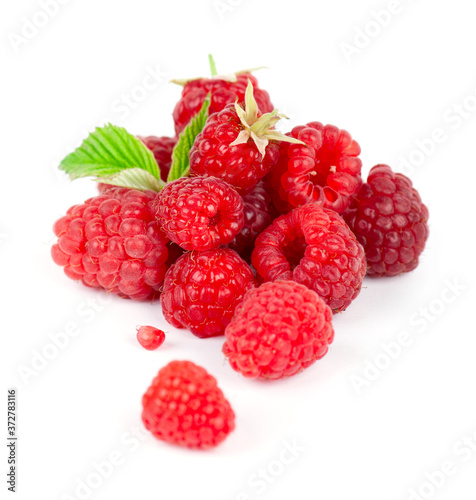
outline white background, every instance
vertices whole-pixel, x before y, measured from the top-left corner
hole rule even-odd
[[[403,0],[389,4],[399,13],[372,17],[390,5],[384,0],[336,0],[332,2],[223,0],[216,9],[213,1],[87,0],[65,2],[46,19],[37,0],[1,3],[1,119],[0,242],[2,411],[2,436],[6,435],[6,389],[18,388],[18,490],[16,498],[57,500],[69,498],[238,500],[303,498],[393,500],[426,498],[467,500],[476,498],[476,452],[460,442],[471,435],[476,450],[474,236],[476,89],[474,9],[470,1]],[[300,376],[271,384],[245,380],[227,366],[221,353],[222,337],[203,341],[165,324],[158,304],[135,303],[99,294],[67,279],[49,256],[53,223],[68,207],[96,194],[90,180],[69,183],[55,167],[97,125],[110,121],[138,134],[173,135],[172,111],[181,89],[167,82],[170,78],[208,75],[207,53],[213,52],[220,73],[263,65],[270,68],[257,73],[261,86],[269,91],[275,105],[292,118],[281,130],[315,119],[347,129],[361,145],[365,177],[373,164],[386,163],[410,175],[430,211],[430,239],[418,270],[393,279],[366,279],[358,300],[334,319],[336,338],[327,356]],[[141,397],[159,368],[174,359],[191,359],[214,374],[237,414],[237,428],[221,446],[209,452],[194,452],[162,444],[141,431]],[[79,328],[66,346],[33,375],[21,377],[19,369],[32,368],[34,357],[51,343],[51,334]],[[168,331],[166,343],[156,352],[145,351],[135,341],[135,326],[150,323]],[[384,350],[404,332],[410,340],[390,361]],[[152,90],[137,90],[150,71],[162,74]],[[7,448],[1,445],[1,490],[6,492]],[[108,478],[97,476],[94,466],[112,456],[121,463],[103,468]],[[444,485],[432,487],[427,476],[442,468],[443,461],[453,474],[432,476]],[[128,106],[120,103],[125,94],[141,98]],[[45,24],[35,32],[24,27],[31,20]],[[75,491],[84,480],[95,486],[88,491]],[[296,445],[295,457],[284,450]],[[417,140],[427,151],[418,154]],[[373,34],[366,41],[361,29]],[[427,141],[436,134],[438,145]]]

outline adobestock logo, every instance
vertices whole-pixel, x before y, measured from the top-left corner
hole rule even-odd
[[[27,364],[22,363],[17,366],[17,371],[26,387],[50,366],[49,365],[65,351],[73,340],[84,332],[84,325],[88,325],[94,321],[98,314],[102,313],[108,304],[112,302],[111,296],[106,294],[98,294],[95,299],[91,298],[77,305],[75,312],[78,319],[69,321],[64,326],[60,331],[54,332],[50,331],[47,335],[48,340],[39,347],[30,351],[31,357]]]
[[[371,44],[373,40],[379,36],[385,28],[391,24],[396,15],[401,14],[404,10],[404,6],[400,0],[390,0],[383,9],[375,10],[371,11],[369,20],[362,26],[358,26],[354,28],[354,34],[351,42],[341,42],[340,48],[349,65],[354,57],[358,55]]]
[[[26,45],[40,33],[60,11],[62,6],[69,4],[71,0],[39,0],[38,4],[39,9],[30,16],[29,18],[24,16],[20,19],[21,26],[18,32],[8,32],[7,37],[14,52],[19,53],[22,47]]]
[[[353,387],[357,395],[361,395],[364,389],[369,387],[404,354],[405,350],[415,342],[415,336],[405,331],[398,333],[394,339],[388,342],[380,344],[380,352],[375,355],[373,359],[368,359],[364,361],[364,366],[359,374],[354,373],[350,375],[349,380]],[[460,282],[456,279],[444,281],[444,285],[437,297],[433,299],[425,306],[420,307],[417,312],[413,313],[409,319],[410,326],[418,333],[422,333],[427,330],[430,324],[434,322],[447,311],[448,306],[456,302],[468,287]]]

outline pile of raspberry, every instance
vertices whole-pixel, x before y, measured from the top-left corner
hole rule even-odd
[[[333,315],[343,313],[358,297],[365,276],[388,278],[415,270],[428,237],[428,211],[409,178],[382,164],[372,167],[365,183],[362,179],[361,147],[346,130],[312,120],[283,134],[274,127],[279,118],[267,92],[260,88],[256,77],[245,71],[230,77],[199,78],[181,82],[184,90],[173,112],[175,132],[182,134],[209,98],[209,116],[189,149],[189,167],[182,177],[168,182],[168,175],[174,168],[173,151],[181,136],[139,137],[142,144],[154,153],[164,185],[157,191],[101,183],[99,194],[72,208],[53,225],[57,239],[51,250],[54,262],[63,268],[68,277],[90,287],[128,299],[156,301],[169,325],[200,338],[224,336],[222,352],[232,369],[248,378],[274,380],[299,374],[326,354],[334,338]],[[235,414],[212,376],[191,361],[175,361],[162,368],[143,398],[143,422],[153,435],[164,441],[194,448],[207,448],[219,444],[235,427]],[[138,342],[150,351],[164,342],[164,332],[149,326],[138,329]]]

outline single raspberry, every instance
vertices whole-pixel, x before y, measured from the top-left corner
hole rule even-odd
[[[251,81],[255,90],[255,96],[259,107],[263,113],[270,112],[274,109],[270,100],[269,95],[265,90],[259,88],[257,79],[251,73],[252,70],[246,70],[228,75],[217,75],[215,64],[212,57],[209,56],[212,78],[200,78],[181,80],[172,80],[173,82],[183,86],[181,98],[176,105],[173,112],[176,134],[179,135],[189,122],[194,115],[200,110],[207,95],[210,94],[211,98],[209,110],[210,114],[221,111],[228,104],[233,103],[238,99],[239,102],[243,101],[245,94],[248,81]]]
[[[156,438],[172,444],[193,448],[204,449],[213,447],[221,443],[235,427],[235,415],[229,403],[221,390],[217,385],[217,380],[203,368],[189,361],[172,361],[158,372],[142,399],[143,410],[142,419],[145,426]]]
[[[361,148],[348,132],[331,125],[323,125],[318,122],[311,122],[304,126],[297,126],[288,135],[303,141],[305,145],[280,143],[280,158],[268,179],[272,187],[273,201],[277,209],[282,213],[286,213],[294,208],[314,201],[339,213],[343,213],[349,206],[352,196],[357,193],[362,184],[361,173],[362,162],[358,157]]]
[[[184,177],[167,184],[157,197],[156,216],[161,226],[169,238],[186,250],[207,250],[230,243],[242,228],[244,224],[243,201],[240,195],[230,186],[224,182],[213,177],[200,177],[190,178]]]
[[[72,279],[81,281],[86,286],[103,288],[109,292],[116,293],[122,297],[143,300],[157,295],[163,283],[168,255],[167,246],[168,240],[155,219],[153,204],[157,193],[150,191],[143,192],[124,188],[109,188],[106,193],[87,200],[84,204],[73,206],[67,211],[67,215],[59,219],[53,227],[58,240],[51,251],[54,262],[63,267],[66,275]]]
[[[263,180],[248,193],[243,195],[244,209],[244,225],[240,232],[235,237],[228,247],[236,251],[242,258],[248,262],[250,260],[255,241],[257,237],[264,229],[270,225],[273,219],[273,208],[271,205],[271,199],[267,192]]]
[[[144,348],[148,350],[154,350],[161,346],[165,340],[165,335],[163,331],[151,326],[140,326],[137,330],[137,339],[140,345]]]
[[[300,142],[278,132],[272,127],[283,117],[276,112],[261,114],[253,94],[253,87],[250,81],[245,96],[245,109],[237,103],[228,105],[221,111],[209,116],[202,131],[198,134],[190,151],[190,176],[207,175],[222,179],[242,192],[249,190],[255,186],[261,178],[265,176],[275,164],[279,157],[279,147],[277,141]]]
[[[161,301],[164,317],[173,326],[179,328],[188,328],[195,336],[203,338],[221,335],[233,316],[235,308],[249,289],[257,285],[252,270],[245,261],[240,258],[235,251],[225,248],[221,248],[202,252],[191,251],[185,254],[167,271]]]
[[[226,339],[223,350],[232,368],[249,378],[278,379],[298,374],[326,354],[334,336],[332,324],[332,311],[316,293],[304,286],[293,281],[279,281],[272,283],[265,283],[260,286],[247,292],[243,300],[236,309],[234,317],[225,330]]]
[[[364,250],[342,218],[334,211],[322,207],[316,203],[310,203],[276,219],[265,231],[258,236],[252,256],[252,264],[264,281],[293,280],[306,286],[316,292],[335,313],[346,309],[359,293],[366,269]]]
[[[424,248],[429,232],[427,221],[429,217],[428,209],[422,202],[418,192],[413,188],[411,180],[403,174],[393,172],[388,165],[377,165],[370,170],[367,183],[362,186],[351,207],[344,215],[347,222],[359,241],[364,247],[369,268],[366,273],[375,276],[394,276],[404,272],[409,272],[417,267],[420,255]]]
[[[165,136],[159,137],[154,136],[142,137],[140,135],[139,139],[144,143],[146,147],[152,151],[157,162],[160,168],[160,176],[163,181],[166,182],[170,169],[172,161],[172,153],[176,143],[177,143],[177,137],[169,137]]]

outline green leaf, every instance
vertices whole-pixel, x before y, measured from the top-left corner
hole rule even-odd
[[[189,152],[192,147],[196,137],[202,130],[208,117],[208,111],[210,104],[210,95],[208,95],[203,104],[200,110],[192,119],[180,135],[177,143],[174,148],[172,155],[172,165],[168,176],[167,181],[172,181],[188,175],[189,171]]]
[[[88,136],[78,148],[61,162],[59,168],[68,173],[71,179],[90,176],[102,178],[112,176],[127,169],[141,169],[149,173],[153,177],[160,181],[160,170],[152,152],[136,137],[128,132],[123,128],[109,124],[101,128],[98,128]]]
[[[147,171],[140,168],[131,168],[129,169],[123,170],[109,177],[95,178],[96,181],[123,187],[125,187],[142,190],[148,190],[159,191],[166,185],[163,181],[157,179]]]

